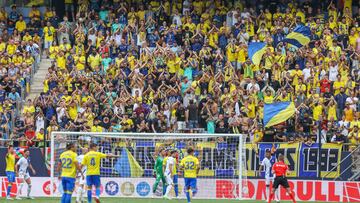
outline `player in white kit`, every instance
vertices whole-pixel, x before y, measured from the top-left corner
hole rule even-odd
[[[20,194],[21,196],[21,191],[24,184],[24,182],[26,182],[28,186],[27,193],[27,199],[32,199],[34,198],[30,196],[32,184],[31,186],[31,180],[30,175],[28,169],[31,169],[32,172],[35,176],[36,172],[30,162],[30,157],[29,159],[30,151],[27,149],[25,149],[24,152],[24,156],[19,159],[15,166],[15,170],[17,175],[19,178],[19,187],[17,191],[17,194],[16,199],[20,200],[21,199]]]
[[[269,198],[270,192],[270,183],[274,178],[273,174],[271,172],[271,168],[273,164],[274,162],[275,164],[275,158],[273,157],[272,156],[270,151],[266,151],[265,157],[260,164],[259,173],[260,175],[263,168],[265,168],[265,174],[266,192],[266,198]],[[276,202],[279,202],[278,194],[275,194],[275,198]],[[267,200],[266,201],[267,203]]]
[[[78,173],[76,182],[78,183],[77,193],[76,202],[77,203],[85,202],[84,201],[83,195],[84,197],[85,192],[87,192],[86,185],[86,176],[85,176],[87,168],[85,167],[87,166],[83,166],[81,169],[83,175],[80,174],[82,173]],[[82,148],[82,154],[77,156],[77,159],[78,163],[82,163],[83,159],[85,155],[88,151],[88,149],[86,148]]]
[[[165,199],[170,199],[170,197],[168,195],[172,188],[173,184],[173,176],[176,174],[173,174],[174,169],[176,162],[175,158],[176,156],[176,150],[174,150],[170,152],[170,156],[167,158],[165,168],[164,174],[166,179],[167,185],[166,192],[164,196]]]

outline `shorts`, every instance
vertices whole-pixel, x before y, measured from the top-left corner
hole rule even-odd
[[[49,41],[45,40],[44,43],[44,47],[45,49],[49,49],[51,47],[52,43],[52,41]]]
[[[88,175],[87,174],[86,179],[87,186],[91,187],[93,185],[98,188],[99,186],[100,188],[101,183],[100,179],[100,175]]]
[[[188,126],[190,129],[197,128],[198,121],[196,120],[189,120],[188,125]]]
[[[275,177],[274,180],[273,188],[276,189],[280,186],[279,185],[283,186],[284,188],[288,188],[290,187],[288,183],[287,178],[285,177],[279,176],[281,177]]]
[[[172,179],[171,175],[167,175],[166,177],[166,181],[167,185],[172,185],[173,183],[173,177]]]
[[[78,177],[77,176],[76,182],[80,185],[85,185],[86,183],[86,177],[85,175],[83,179],[81,175]]]
[[[179,130],[180,131],[185,129],[186,128],[186,124],[185,121],[177,121],[177,130]]]
[[[11,171],[6,171],[6,175],[9,183],[14,183],[15,181],[15,172]]]
[[[72,3],[67,4],[66,2],[65,7],[65,11],[69,12],[69,11],[73,12],[74,11],[74,7]]]
[[[265,175],[265,181],[266,185],[270,185],[270,183],[273,179],[274,181],[274,178],[269,176]]]
[[[28,172],[19,172],[19,178],[26,180],[30,178],[30,176]]]
[[[188,189],[196,189],[197,182],[196,178],[184,178],[185,182],[185,187]]]
[[[72,193],[74,189],[75,185],[75,178],[63,177],[62,178],[62,185],[64,193],[69,192],[71,192]]]

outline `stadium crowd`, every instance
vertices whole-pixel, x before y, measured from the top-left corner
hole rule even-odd
[[[38,98],[26,101],[21,116],[16,119],[10,138],[24,137],[28,145],[33,146],[36,140],[42,140],[54,130],[104,132],[193,132],[222,133],[245,133],[253,143],[264,142],[290,142],[303,141],[310,144],[320,138],[323,142],[350,143],[350,150],[359,145],[359,98],[360,10],[358,1],[315,1],[305,0],[292,2],[282,1],[231,1],[213,0],[135,1],[103,0],[99,1],[78,1],[78,5],[70,3],[66,7],[69,18],[57,19],[54,11],[50,8],[43,14],[31,12],[31,21],[24,24],[21,16],[15,16],[16,7],[9,13],[1,10],[2,34],[1,45],[2,81],[0,92],[10,92],[2,100],[3,106],[12,105],[16,99],[11,92],[13,88],[23,84],[21,79],[26,77],[27,69],[31,63],[28,58],[34,55],[27,47],[37,44],[42,50],[42,54],[53,61],[44,82],[44,90]],[[293,101],[296,106],[296,114],[284,123],[268,128],[262,126],[264,105],[278,101]],[[311,42],[306,46],[297,49],[282,41],[298,24],[311,27]],[[250,42],[266,42],[267,49],[259,65],[254,65],[248,57],[247,49]],[[6,108],[3,107],[2,126],[6,123]],[[25,64],[14,61],[14,56],[23,57]]]
[[[0,81],[0,132],[1,130],[0,138],[6,139],[10,138],[14,129],[14,122],[17,117],[21,116],[22,102],[25,96],[29,93],[31,81],[40,61],[40,47],[41,39],[37,31],[42,29],[35,17],[40,17],[40,13],[35,7],[31,12],[33,19],[28,23],[25,22],[24,17],[18,13],[15,6],[13,6],[10,12],[6,12],[4,7],[0,9]]]

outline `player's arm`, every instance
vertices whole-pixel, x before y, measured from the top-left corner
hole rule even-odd
[[[31,163],[29,163],[29,167],[34,175],[36,174],[36,172]]]
[[[286,165],[286,171],[285,176],[291,175],[290,174],[290,173],[288,165]]]
[[[263,171],[263,166],[261,162],[258,173],[258,176],[260,176],[262,169]]]
[[[200,163],[198,159],[196,157],[196,163],[195,161],[196,169],[196,173],[198,176],[200,169]]]

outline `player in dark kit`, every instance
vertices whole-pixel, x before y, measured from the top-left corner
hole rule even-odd
[[[272,200],[274,196],[276,190],[279,186],[280,185],[284,187],[294,203],[296,203],[296,201],[294,195],[291,191],[286,176],[287,170],[288,172],[288,167],[284,162],[284,157],[281,153],[278,158],[279,161],[274,164],[272,168],[273,174],[275,174],[275,177],[273,187],[268,202],[271,203]]]

